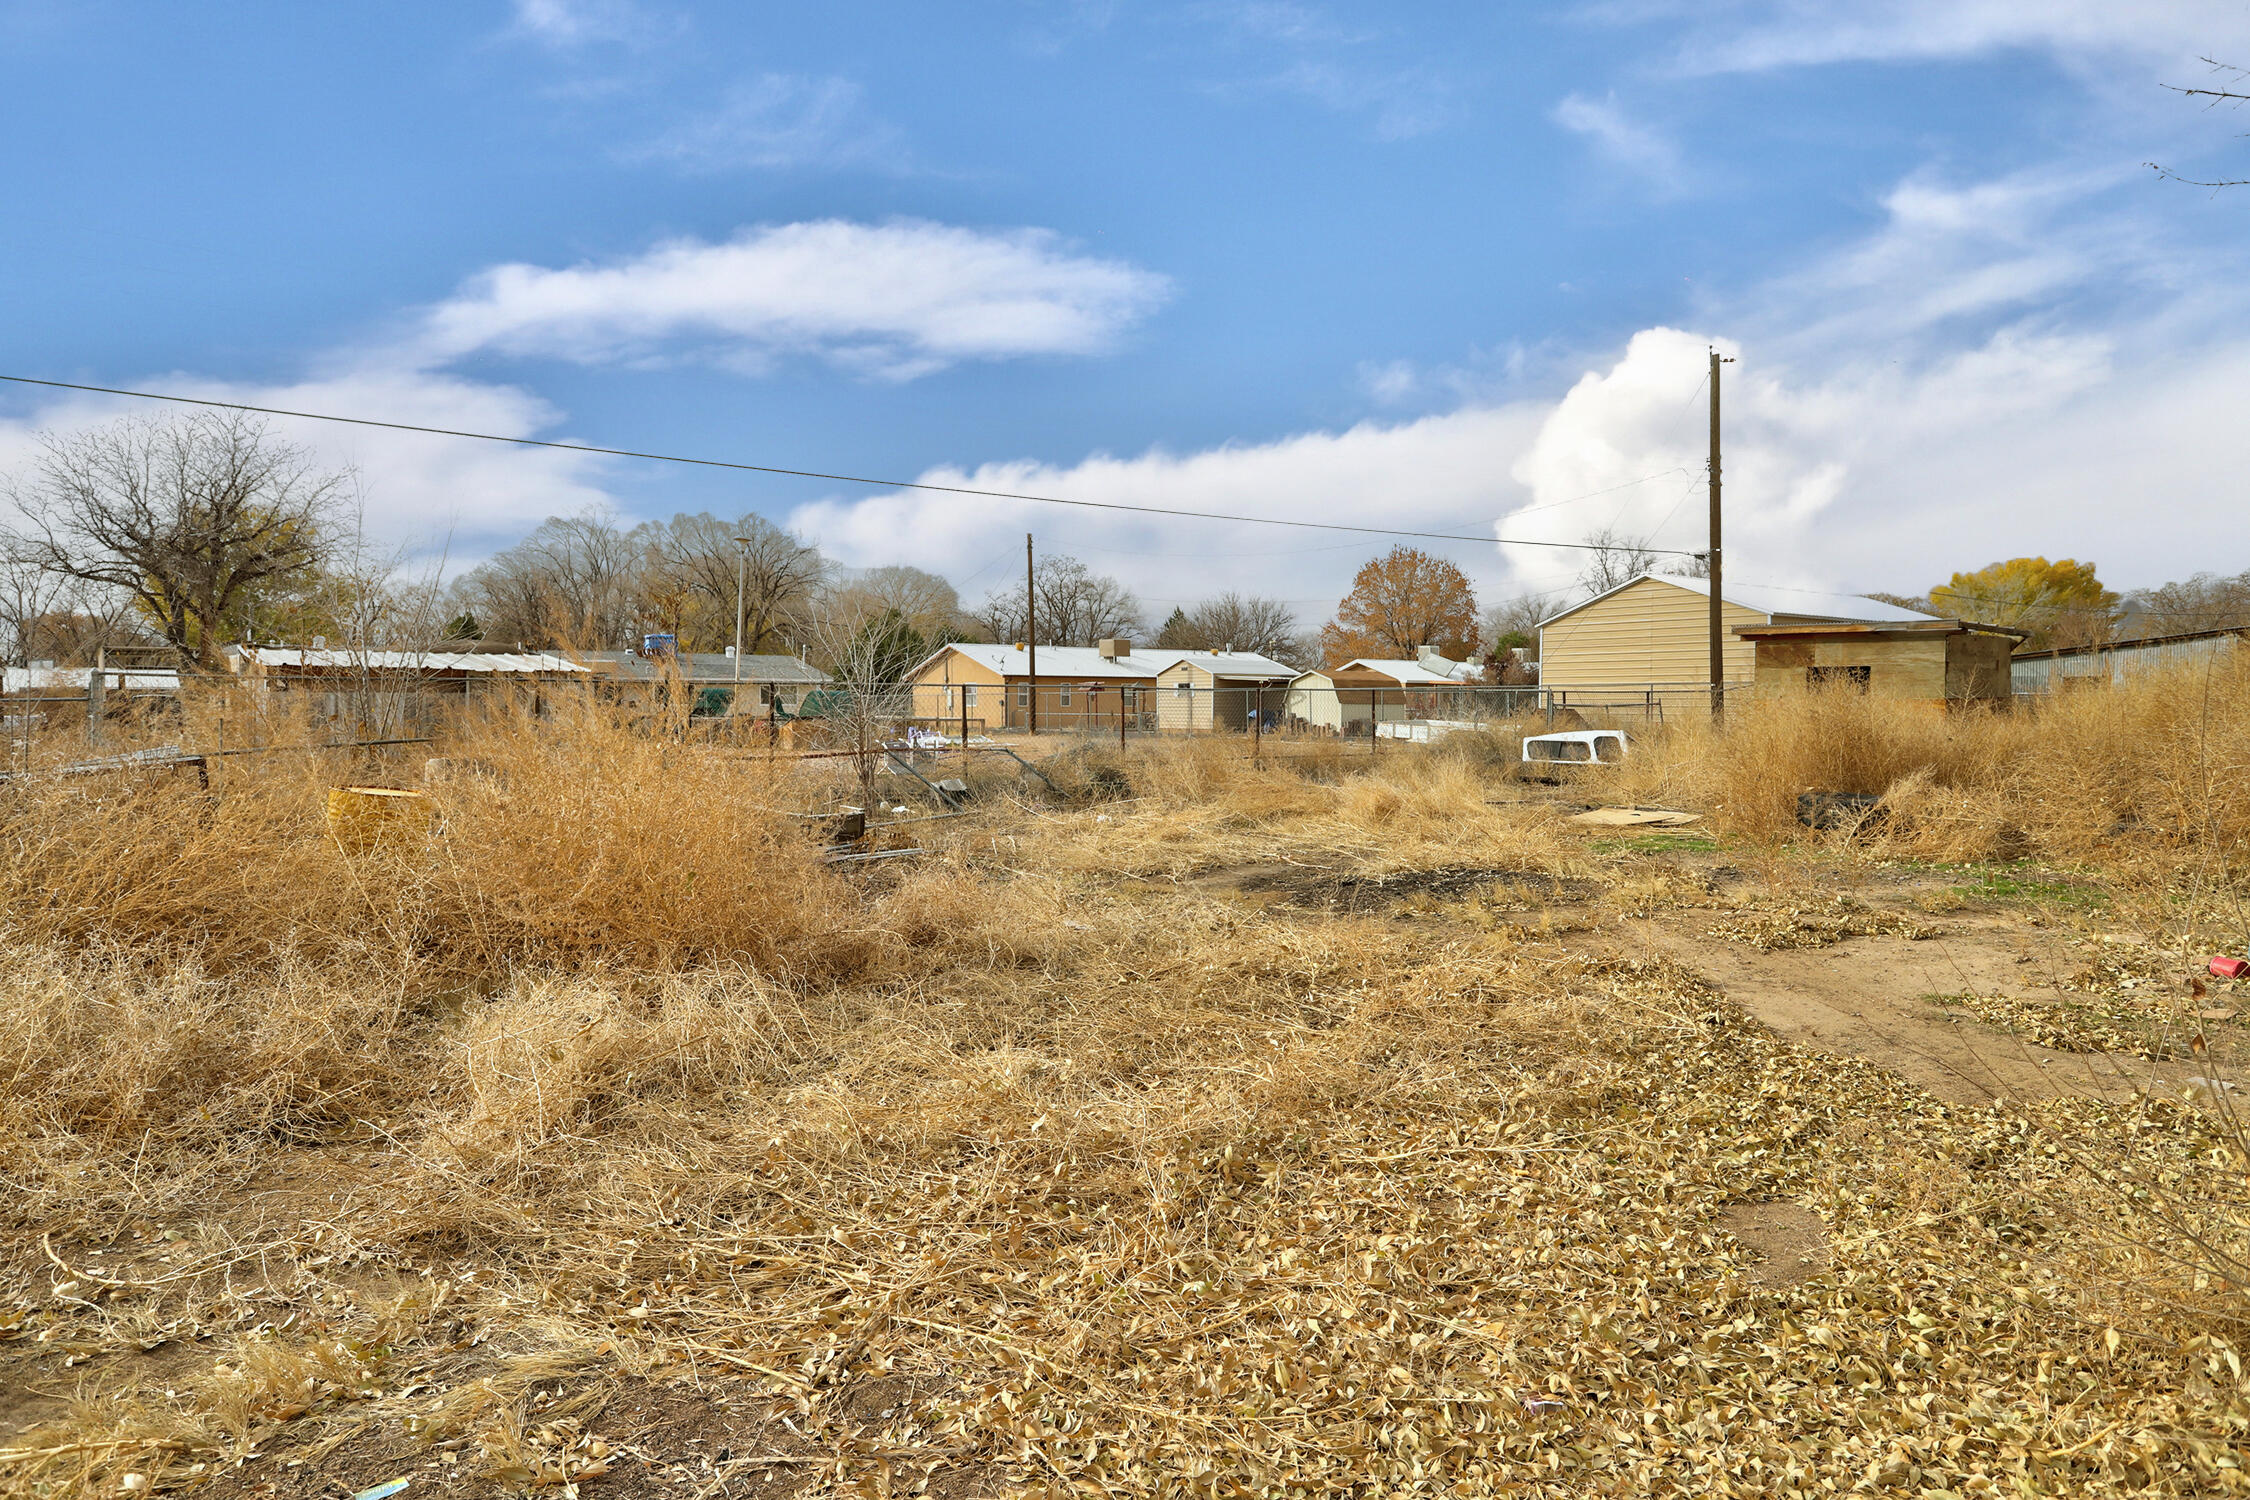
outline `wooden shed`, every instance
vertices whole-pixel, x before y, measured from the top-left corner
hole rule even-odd
[[[2012,701],[2011,656],[2024,631],[1957,620],[1929,619],[1885,624],[1801,623],[1744,626],[1734,633],[1754,651],[1756,693],[1763,698],[1825,690],[1855,691],[1877,697],[1957,705],[1972,703],[2005,704]]]
[[[1540,686],[1564,705],[1659,701],[1669,708],[1709,704],[1709,584],[1703,579],[1644,574],[1548,618],[1541,626]],[[1755,669],[1755,648],[1738,633],[1745,627],[1842,622],[1890,625],[1929,621],[1928,615],[1860,596],[1727,583],[1721,601],[1725,679],[1730,688],[1750,685]]]

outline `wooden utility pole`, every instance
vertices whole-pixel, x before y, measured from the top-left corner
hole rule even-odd
[[[1029,680],[1028,699],[1028,732],[1034,736],[1037,731],[1037,680],[1035,575],[1033,555],[1033,534],[1026,533],[1026,602],[1027,616],[1026,643],[1029,656],[1028,665]]]
[[[1725,655],[1722,585],[1721,366],[1727,362],[1713,349],[1710,354],[1708,549],[1707,555],[1709,671],[1712,713],[1715,720],[1724,713]]]

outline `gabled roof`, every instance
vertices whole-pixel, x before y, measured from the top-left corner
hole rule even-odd
[[[1914,622],[1932,619],[1930,615],[1862,596],[1830,592],[1728,582],[1723,586],[1723,601],[1765,616],[1823,620],[1883,622]],[[1708,598],[1709,580],[1652,573],[1644,573],[1540,621],[1542,629],[1646,580],[1653,580]]]
[[[1162,670],[1168,672],[1182,665],[1195,668],[1221,679],[1275,680],[1294,676],[1294,669],[1256,653],[1177,652],[1178,659]]]
[[[1040,679],[1103,680],[1149,680],[1173,666],[1186,661],[1223,676],[1290,677],[1293,671],[1284,665],[1250,653],[1218,653],[1147,647],[1118,658],[1104,657],[1097,648],[1040,645],[1037,650]],[[930,654],[907,675],[916,676],[947,652],[956,652],[1003,677],[1026,677],[1030,671],[1030,653],[1011,644],[985,643],[951,643]]]
[[[1357,669],[1371,671],[1391,678],[1403,685],[1458,685],[1469,681],[1479,675],[1478,669],[1470,663],[1445,661],[1447,670],[1437,671],[1418,659],[1388,659],[1356,658],[1329,670],[1339,672]]]

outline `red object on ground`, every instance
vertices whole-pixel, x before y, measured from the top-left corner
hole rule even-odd
[[[2209,959],[2209,970],[2214,976],[2231,979],[2238,978],[2250,973],[2250,960],[2239,958],[2219,956]]]

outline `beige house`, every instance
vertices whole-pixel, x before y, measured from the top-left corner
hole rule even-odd
[[[1189,732],[1249,729],[1253,714],[1271,718],[1282,713],[1293,673],[1289,667],[1260,655],[1248,653],[1186,653],[1158,674],[1156,685],[1157,728]]]
[[[2004,704],[2012,701],[2011,656],[2024,631],[1957,620],[1930,619],[1889,624],[1799,623],[1740,627],[1736,633],[1755,650],[1755,689],[1760,698],[1796,695],[1818,690],[1854,691],[1876,697],[1955,705],[1971,703]]]
[[[1201,669],[1206,680],[1217,682],[1222,673],[1258,672],[1280,685],[1290,675],[1287,667],[1257,656],[1162,649],[1135,650],[1130,640],[1114,639],[1092,647],[1039,646],[1034,679],[1031,649],[1021,644],[954,643],[940,648],[909,673],[914,717],[958,725],[965,715],[971,732],[1028,727],[1036,695],[1037,725],[1043,731],[1115,727],[1121,712],[1133,728],[1154,728],[1160,723],[1158,677],[1181,664]],[[1189,692],[1185,697],[1211,700],[1214,694]],[[1165,727],[1213,727],[1184,723]]]
[[[1285,708],[1290,719],[1313,728],[1360,735],[1372,733],[1372,724],[1414,718],[1444,717],[1465,709],[1465,700],[1474,696],[1461,690],[1473,683],[1479,671],[1474,664],[1452,661],[1425,647],[1415,659],[1355,659],[1336,666],[1300,674],[1289,682]]]
[[[1702,579],[1645,574],[1548,618],[1540,627],[1540,686],[1558,705],[1598,706],[1650,701],[1676,707],[1709,702],[1708,583]],[[1746,628],[1776,625],[1844,623],[1898,625],[1931,621],[1931,616],[1860,596],[1729,583],[1721,598],[1725,679],[1730,687],[1748,687],[1756,672],[1756,648],[1738,633]]]

